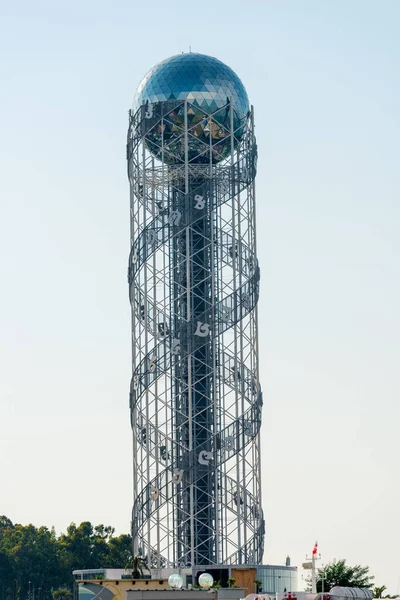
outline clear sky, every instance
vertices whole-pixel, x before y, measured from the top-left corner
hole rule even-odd
[[[324,562],[337,558],[369,565],[377,583],[387,585],[391,594],[400,591],[399,363],[400,307],[399,109],[400,7],[399,0],[206,0],[198,2],[70,0],[66,2],[18,0],[1,4],[0,59],[1,93],[0,134],[0,320],[1,408],[0,439],[0,511],[16,522],[52,525],[61,533],[71,521],[113,524],[118,533],[129,531],[132,497],[132,446],[128,407],[130,375],[130,318],[126,275],[129,246],[129,196],[125,157],[127,113],[140,78],[154,63],[192,47],[193,51],[214,55],[231,66],[243,80],[255,109],[259,150],[259,172],[257,181],[259,254],[261,267],[260,340],[264,408],[262,434],[263,462],[263,499],[267,528],[265,562],[282,563],[288,553],[298,565],[318,538]]]

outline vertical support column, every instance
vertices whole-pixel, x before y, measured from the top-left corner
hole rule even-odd
[[[193,456],[193,415],[192,392],[192,368],[191,345],[191,340],[187,339],[188,348],[187,365],[188,413],[189,443],[189,456]],[[190,227],[186,226],[186,294],[187,298],[186,311],[186,321],[189,322],[191,317],[191,244]],[[194,514],[194,492],[193,475],[191,471],[189,474],[189,501],[190,523],[190,560],[193,567],[195,562],[195,537]],[[186,210],[188,210],[189,202],[189,168],[188,145],[188,114],[187,99],[184,103],[184,147],[185,181],[185,198]]]

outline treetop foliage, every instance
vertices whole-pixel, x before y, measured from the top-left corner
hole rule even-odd
[[[0,580],[3,586],[2,600],[12,600],[16,588],[19,599],[26,599],[29,589],[44,589],[47,595],[43,600],[50,597],[50,592],[53,592],[53,598],[57,597],[54,590],[72,590],[72,571],[78,569],[123,568],[132,561],[132,539],[129,533],[114,537],[114,527],[101,525],[94,526],[86,520],[79,525],[71,522],[66,532],[57,537],[55,530],[42,526],[38,528],[31,524],[27,525],[15,524],[6,516],[0,516]],[[57,595],[65,599],[65,593]]]
[[[322,579],[324,584],[324,591],[327,592],[332,588],[336,586],[346,587],[371,588],[373,584],[374,577],[369,574],[369,566],[363,567],[360,565],[348,566],[345,559],[342,559],[331,562],[324,567],[317,570],[317,592],[322,592]],[[307,584],[308,589],[311,590],[311,578],[309,577]]]

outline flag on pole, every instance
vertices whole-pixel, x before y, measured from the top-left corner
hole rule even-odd
[[[316,540],[312,553],[312,555],[316,555],[317,553],[318,547],[318,543]]]

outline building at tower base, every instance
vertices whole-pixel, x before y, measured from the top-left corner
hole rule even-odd
[[[77,570],[73,572],[75,584],[74,589],[74,600],[103,600],[135,600],[134,592],[160,592],[171,591],[168,584],[168,577],[174,573],[179,573],[183,579],[183,590],[179,592],[179,599],[184,600],[184,592],[190,593],[190,599],[195,600],[194,589],[203,570],[196,570],[193,575],[192,569],[153,569],[149,577],[141,579],[132,579],[131,572],[123,569],[109,569]],[[278,565],[259,565],[249,566],[239,565],[226,567],[222,565],[217,569],[213,566],[205,571],[213,575],[215,583],[220,582],[219,597],[231,600],[242,598],[257,591],[255,582],[259,580],[258,591],[273,597],[280,593],[279,600],[284,600],[285,592],[294,592],[297,588],[297,567]],[[235,580],[235,588],[228,588],[228,579]],[[238,589],[242,595],[238,595]]]

